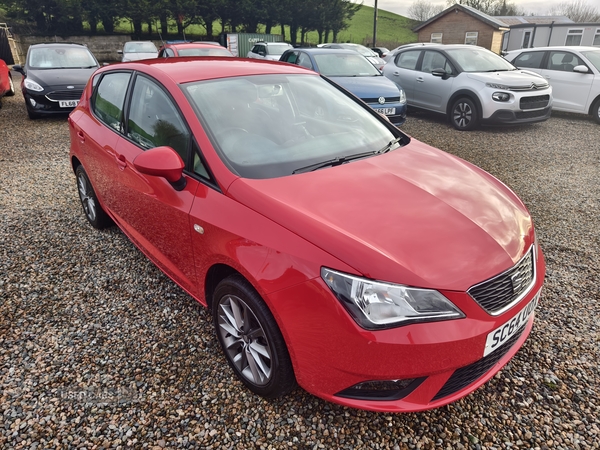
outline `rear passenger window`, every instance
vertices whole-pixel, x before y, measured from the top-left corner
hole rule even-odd
[[[569,52],[559,51],[550,52],[547,65],[547,69],[568,72],[572,72],[574,67],[580,65],[584,65],[583,61],[578,58],[575,54]]]
[[[409,51],[401,53],[397,56],[396,61],[396,65],[401,68],[415,70],[421,51],[419,50],[417,51]]]
[[[541,68],[541,63],[545,52],[527,52],[520,55],[513,61],[513,65],[520,68],[537,68],[535,69]]]
[[[121,132],[121,124],[125,94],[132,74],[126,71],[121,73],[113,73],[103,76],[100,81],[93,99],[93,104],[92,108],[96,116],[107,125],[117,131]]]
[[[145,149],[161,146],[168,146],[172,148],[182,157],[183,161],[187,163],[187,156],[191,136],[185,124],[170,98],[158,84],[142,76],[138,76],[135,82],[129,111],[127,137]]]

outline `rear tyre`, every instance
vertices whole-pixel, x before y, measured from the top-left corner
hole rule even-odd
[[[233,275],[219,282],[213,297],[213,320],[219,342],[229,364],[237,376],[252,392],[266,398],[275,398],[283,396],[295,388],[296,382],[289,354],[282,335],[272,314],[260,296],[246,280],[239,275]]]
[[[462,131],[469,131],[473,129],[477,126],[479,121],[477,108],[474,102],[469,97],[461,97],[454,102],[451,109],[450,120],[455,129]]]
[[[97,198],[90,181],[85,171],[81,165],[79,165],[76,170],[76,176],[79,196],[86,218],[93,227],[97,229],[102,229],[111,225],[112,221],[100,205]]]
[[[600,98],[593,104],[592,109],[592,115],[595,121],[599,124],[600,124]]]

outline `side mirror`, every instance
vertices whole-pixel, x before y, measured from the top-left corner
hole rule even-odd
[[[434,76],[441,77],[442,79],[446,79],[448,78],[448,74],[447,73],[444,69],[440,68],[435,68],[437,69],[433,69],[431,73]]]
[[[13,65],[12,70],[13,70],[25,76],[25,71],[21,65]]]
[[[138,155],[133,162],[134,167],[141,173],[152,176],[163,177],[178,191],[184,190],[186,184],[186,180],[182,175],[185,164],[179,154],[170,147],[164,146],[149,149]]]
[[[582,73],[589,73],[589,70],[587,66],[583,65],[578,65],[573,68],[573,72]]]

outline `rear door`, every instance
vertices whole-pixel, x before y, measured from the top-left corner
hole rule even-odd
[[[386,64],[383,69],[385,76],[400,86],[405,92],[407,98],[407,102],[411,105],[415,105],[414,86],[415,88],[416,78],[420,75],[416,68],[421,54],[421,50],[410,50],[397,54],[392,64]]]

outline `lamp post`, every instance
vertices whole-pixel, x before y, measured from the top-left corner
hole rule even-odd
[[[375,0],[374,7],[374,14],[373,33],[373,40],[372,47],[376,47],[377,35],[377,28],[378,8],[378,0]]]

